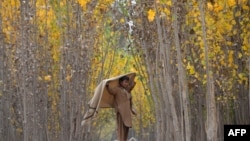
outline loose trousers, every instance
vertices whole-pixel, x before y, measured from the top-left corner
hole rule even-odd
[[[122,118],[122,117],[118,111],[117,113],[117,126],[118,130],[117,128],[117,133],[119,141],[127,141],[129,129],[129,127],[125,126],[123,121]]]

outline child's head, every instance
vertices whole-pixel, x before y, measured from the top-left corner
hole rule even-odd
[[[119,82],[120,86],[125,87],[123,88],[128,88],[129,84],[129,77],[128,76],[124,76],[120,78],[119,77]]]

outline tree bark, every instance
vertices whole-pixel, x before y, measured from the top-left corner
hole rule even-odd
[[[206,0],[202,0],[199,6],[201,15],[202,27],[202,37],[204,45],[205,59],[206,72],[207,80],[206,101],[206,111],[207,109],[206,118],[206,131],[207,141],[216,141],[218,140],[217,129],[218,128],[217,121],[217,112],[215,100],[214,86],[213,73],[210,66],[208,54],[209,54],[209,50],[206,37],[206,32],[205,13],[205,9],[204,7],[206,3]]]
[[[178,2],[177,0],[173,0],[174,7],[173,12],[174,10],[173,14],[174,20],[172,26],[173,24],[174,34],[174,41],[177,52],[178,75],[179,89],[180,100],[181,110],[181,115],[180,119],[181,123],[181,130],[182,140],[185,141],[190,141],[191,139],[191,126],[190,119],[189,98],[186,79],[186,75],[184,71],[182,60],[182,56],[180,42],[179,35],[182,33],[178,32],[181,30],[179,28],[181,23],[177,22],[185,17],[180,15],[182,14],[178,12],[183,11],[183,9],[179,7],[178,6]]]

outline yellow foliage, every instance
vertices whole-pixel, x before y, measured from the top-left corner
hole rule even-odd
[[[47,14],[49,18],[47,19],[50,19],[55,18],[55,14],[53,10],[51,9],[50,8]]]
[[[169,16],[171,14],[169,9],[168,8],[164,8],[164,10],[163,10],[165,14]]]
[[[147,13],[148,15],[148,20],[151,22],[154,20],[156,12],[154,10],[150,9],[150,11],[149,9]]]
[[[238,58],[242,58],[243,54],[242,56],[242,53],[239,52],[238,54]]]
[[[249,7],[245,5],[242,6],[243,10],[249,10]]]
[[[221,34],[225,34],[229,32],[230,30],[231,32],[232,27],[232,23],[231,23],[228,21],[225,20],[227,19],[221,18],[215,25],[217,29],[217,32]],[[223,17],[223,14],[219,14],[219,15]]]
[[[102,2],[108,5],[112,4],[114,0],[102,0]]]
[[[239,17],[241,14],[240,10],[239,12],[238,10],[235,14],[235,17]]]
[[[195,69],[193,65],[192,64],[191,66],[189,61],[186,68],[187,68],[188,71],[189,69],[189,74],[193,75],[194,73],[195,75]]]
[[[227,3],[229,7],[235,6],[236,4],[236,0],[227,0]]]
[[[20,4],[20,1],[18,0],[11,0],[10,2],[11,6],[15,6]]]
[[[216,3],[214,5],[214,11],[216,12],[220,12],[223,8],[220,4]]]
[[[241,85],[244,81],[247,82],[248,81],[248,77],[243,73],[239,73],[238,76],[239,80],[238,81]]]
[[[45,77],[44,75],[44,80],[47,81],[51,81],[51,75],[46,75]]]
[[[209,2],[208,1],[207,6],[208,10],[212,11],[213,9],[213,5]]]
[[[198,36],[197,40],[200,41],[202,40],[201,36]]]
[[[172,4],[172,1],[171,0],[167,0],[166,4],[169,6],[173,5]]]
[[[44,5],[44,9],[46,4],[45,2],[47,1],[43,0],[36,0],[36,5],[39,9],[42,5],[42,8]]]
[[[200,55],[200,59],[204,59],[205,57],[205,53],[203,51]]]
[[[245,45],[243,47],[242,45],[242,50],[247,52],[249,49],[249,47]]]
[[[79,3],[85,12],[87,4],[87,3],[91,1],[89,0],[78,0]]]
[[[0,6],[1,6],[0,11],[2,18],[1,22],[2,24],[2,28],[3,32],[6,36],[6,41],[8,42],[12,42],[14,43],[16,39],[16,34],[13,34],[17,28],[16,24],[13,24],[16,19],[17,19],[20,14],[20,10],[17,9],[20,7],[20,1],[18,0],[5,0],[0,2],[1,3]]]
[[[207,16],[206,19],[208,27],[209,26],[210,26],[214,25],[215,21],[212,17]]]
[[[227,65],[232,66],[234,62],[234,55],[233,57],[234,53],[231,49],[229,52],[228,58],[228,62],[229,64]]]
[[[232,25],[235,25],[236,23],[235,19],[234,21],[233,19],[231,22]]]
[[[196,79],[200,79],[200,76],[198,72],[197,71],[194,75]]]
[[[120,21],[120,23],[124,23],[125,22],[124,18],[121,18]]]
[[[53,46],[52,50],[51,54],[52,52],[52,57],[55,62],[58,62],[60,59],[60,52],[57,46]],[[58,40],[58,38],[55,39]]]

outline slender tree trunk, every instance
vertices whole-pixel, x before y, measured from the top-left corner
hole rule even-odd
[[[182,140],[189,141],[191,140],[191,128],[190,117],[189,102],[187,84],[186,79],[186,75],[184,71],[181,54],[181,49],[179,35],[180,34],[179,31],[180,31],[179,27],[180,25],[178,21],[180,19],[184,17],[180,17],[180,13],[179,13],[182,9],[177,6],[178,1],[177,0],[173,0],[174,7],[174,11],[173,15],[174,19],[172,26],[173,24],[174,34],[174,39],[175,45],[177,52],[178,74],[179,90],[180,99],[181,111],[181,119],[180,117],[181,123],[181,130]],[[178,10],[179,8],[179,12]],[[184,125],[183,123],[184,121]]]
[[[6,62],[5,61],[5,53],[4,36],[2,24],[2,16],[0,12],[0,137],[1,139],[6,140],[6,132],[5,128],[7,127],[6,124],[7,122],[5,121],[8,116],[5,112],[6,107],[5,104],[6,101],[4,100],[5,96],[5,90],[4,86],[5,82],[4,77],[4,68],[6,68],[6,66],[4,66]],[[0,1],[0,10],[2,7],[2,5]]]
[[[163,108],[165,107],[169,107],[171,118],[166,118],[168,111],[164,112],[164,115],[166,120],[163,120],[165,126],[164,131],[169,131],[165,133],[165,136],[170,139],[173,138],[170,136],[172,131],[173,135],[174,133],[173,140],[180,141],[181,139],[180,133],[181,133],[179,121],[177,115],[177,109],[175,101],[173,95],[172,76],[171,64],[170,62],[171,58],[170,51],[170,46],[167,46],[169,45],[163,43],[163,34],[161,28],[160,23],[158,18],[156,18],[158,27],[157,27],[159,42],[160,42],[159,51],[160,52],[157,56],[161,57],[159,59],[159,66],[155,66],[158,67],[162,67],[161,73],[159,73],[160,77],[159,78],[161,86],[162,91],[161,94],[164,100],[162,102],[164,107],[163,107],[161,108],[166,109],[168,108]],[[167,124],[167,120],[172,120],[173,127],[171,131],[166,130],[166,127],[172,125]]]
[[[207,141],[216,141],[218,140],[217,129],[218,128],[217,121],[217,112],[215,100],[214,85],[213,74],[210,66],[208,54],[209,54],[209,51],[206,36],[206,30],[205,15],[205,11],[204,7],[206,2],[207,1],[203,0],[200,3],[200,9],[202,24],[202,37],[204,45],[205,59],[207,82],[206,102],[206,108],[207,112],[206,117],[207,117],[206,122],[206,127]]]
[[[156,84],[151,82],[156,82],[155,81],[153,77],[154,75],[153,71],[150,66],[152,65],[148,63],[150,62],[149,58],[150,58],[147,51],[146,52],[147,44],[145,40],[142,41],[143,47],[146,49],[143,49],[143,54],[145,54],[145,57],[144,57],[146,65],[147,73],[149,77],[149,82],[151,83],[147,84],[150,85],[150,92],[152,93],[152,97],[155,104],[154,106],[156,115],[155,114],[156,118],[156,133],[159,134],[161,133],[161,127],[162,123],[161,123],[163,119],[161,117],[161,107],[159,101],[159,100],[156,93],[157,93],[157,88],[155,87],[158,87],[153,84]],[[157,141],[161,140],[161,136],[157,135],[156,134],[155,138]],[[142,34],[142,38],[145,38],[145,36],[143,32]]]
[[[250,55],[248,58],[248,77],[249,75],[248,82],[249,86],[248,87],[248,105],[249,115],[248,115],[250,118]],[[249,45],[250,43],[250,38],[249,36],[248,43]],[[248,51],[250,54],[250,47]]]
[[[24,141],[30,141],[32,136],[31,123],[30,115],[31,115],[30,109],[32,105],[29,105],[30,100],[30,96],[28,96],[32,93],[29,90],[29,86],[28,79],[29,81],[28,75],[29,61],[28,63],[29,46],[29,42],[28,37],[29,39],[29,34],[28,32],[30,31],[29,26],[30,26],[28,22],[30,17],[28,15],[30,11],[29,10],[29,1],[24,1],[20,0],[21,7],[20,5],[21,13],[21,25],[20,50],[20,77],[19,75],[20,83],[19,82],[20,90],[20,95],[22,95],[23,115],[23,127]]]
[[[163,124],[164,120],[162,114],[163,114],[162,110],[163,111],[162,107],[163,107],[161,99],[159,95],[160,95],[160,89],[158,84],[159,84],[158,80],[159,74],[156,74],[155,69],[155,65],[156,63],[154,59],[154,54],[153,54],[148,50],[151,50],[152,47],[150,46],[151,42],[149,38],[150,38],[147,32],[146,33],[148,26],[146,23],[148,23],[147,19],[146,18],[143,14],[144,13],[140,13],[140,19],[145,22],[145,24],[142,25],[141,36],[140,44],[142,45],[142,52],[144,56],[143,58],[145,63],[146,68],[149,79],[148,84],[150,88],[150,92],[151,92],[154,104],[154,106],[156,122],[155,128],[156,128],[155,140],[158,141],[159,141],[163,140],[164,132],[163,128]],[[143,4],[141,3],[140,3],[142,8]]]

